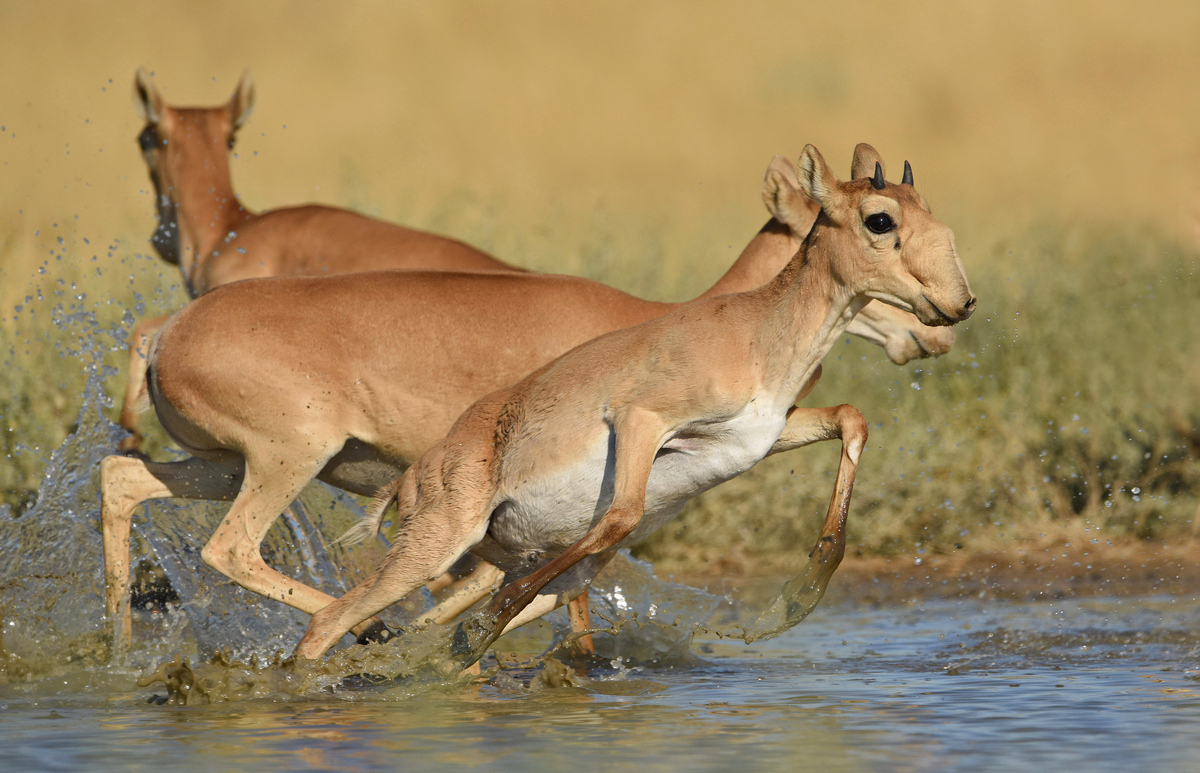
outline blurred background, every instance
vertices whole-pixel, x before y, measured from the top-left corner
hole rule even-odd
[[[844,177],[856,142],[872,142],[896,176],[906,158],[935,214],[954,229],[980,308],[946,356],[898,368],[859,340],[835,347],[810,405],[853,402],[873,428],[852,509],[854,551],[913,564],[988,553],[1065,556],[1078,568],[1103,555],[1191,555],[1200,501],[1200,322],[1195,240],[1200,203],[1200,5],[1183,2],[764,3],[231,3],[216,2],[0,3],[0,176],[0,337],[6,365],[0,377],[5,463],[0,471],[0,497],[19,513],[33,502],[50,453],[76,427],[86,358],[74,314],[115,333],[105,347],[110,395],[120,395],[122,335],[138,316],[184,303],[178,271],[156,260],[147,242],[154,225],[151,188],[135,140],[142,127],[131,98],[135,68],[145,65],[171,105],[211,105],[226,101],[243,69],[253,73],[258,102],[230,163],[241,200],[255,211],[311,201],[334,204],[464,239],[518,266],[589,276],[649,298],[685,300],[712,284],[767,218],[758,190],[768,161],[813,142]],[[640,552],[670,569],[741,571],[801,561],[828,498],[837,451],[819,447],[775,459],[704,497]]]

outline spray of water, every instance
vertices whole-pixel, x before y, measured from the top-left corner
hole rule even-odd
[[[198,552],[227,509],[225,503],[154,501],[144,507],[134,523],[134,565],[159,567],[174,601],[137,610],[130,666],[167,686],[173,701],[222,700],[278,694],[307,695],[336,691],[360,674],[372,674],[371,683],[405,684],[394,688],[405,695],[419,684],[457,683],[464,654],[451,646],[456,627],[412,624],[430,600],[423,595],[386,613],[388,624],[405,630],[402,646],[348,647],[319,664],[297,664],[285,658],[308,625],[308,615],[250,593],[204,565]],[[108,666],[109,636],[103,610],[103,573],[99,510],[99,461],[114,450],[125,432],[103,415],[112,402],[104,393],[104,380],[114,373],[103,365],[105,349],[124,348],[127,337],[121,324],[104,329],[88,311],[58,319],[60,326],[77,332],[86,383],[74,430],[49,459],[35,505],[18,518],[7,508],[0,509],[0,680],[29,679],[83,666]],[[609,663],[672,666],[695,664],[691,643],[699,632],[752,640],[776,635],[800,622],[818,602],[831,573],[809,565],[756,624],[708,627],[721,600],[696,588],[657,580],[649,566],[622,553],[592,586],[592,606],[597,654]],[[264,559],[281,571],[338,597],[377,567],[387,545],[378,543],[349,548],[328,539],[362,518],[356,500],[340,491],[315,483],[281,518],[263,544]],[[563,652],[578,634],[560,633],[548,652]],[[488,619],[478,612],[465,629],[487,630]],[[569,630],[564,612],[550,617],[557,632]],[[469,655],[483,655],[487,645],[476,642]]]

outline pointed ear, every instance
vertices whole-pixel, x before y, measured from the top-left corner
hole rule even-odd
[[[796,165],[796,171],[801,191],[811,199],[819,203],[826,213],[831,215],[843,198],[837,178],[829,168],[819,151],[813,145],[806,145]]]
[[[762,194],[765,205],[774,218],[787,225],[796,239],[802,239],[807,235],[820,211],[820,205],[811,199],[800,190],[793,165],[785,157],[777,155],[773,158],[766,171],[763,184]]]
[[[859,143],[855,149],[852,162],[851,180],[870,178],[875,174],[875,166],[878,162],[886,178],[886,166],[877,151],[867,143]]]
[[[150,74],[144,67],[139,67],[135,75],[134,92],[135,107],[142,118],[149,123],[157,124],[161,121],[163,114],[163,101],[158,91],[152,82]]]
[[[253,111],[254,105],[254,84],[250,73],[247,69],[241,76],[233,94],[226,106],[231,123],[235,131],[241,127],[249,118]]]

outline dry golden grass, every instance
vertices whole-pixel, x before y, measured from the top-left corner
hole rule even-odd
[[[1192,409],[1200,399],[1195,256],[1191,244],[1200,175],[1200,6],[1193,3],[985,2],[952,5],[928,2],[595,4],[561,3],[0,3],[0,171],[0,342],[8,352],[0,397],[9,462],[0,475],[8,502],[37,483],[45,454],[61,440],[79,405],[78,345],[50,322],[58,304],[76,305],[119,327],[126,309],[182,304],[177,273],[143,254],[153,222],[149,185],[134,140],[140,126],[129,97],[134,69],[147,65],[172,104],[213,104],[226,99],[243,67],[254,72],[258,105],[236,148],[235,186],[256,210],[311,200],[338,204],[467,239],[518,265],[587,275],[648,297],[683,299],[710,284],[765,218],[757,188],[768,159],[812,142],[844,173],[855,142],[871,141],[896,169],[908,157],[922,192],[955,232],[982,309],[952,354],[937,364],[895,369],[865,347],[851,346],[855,369],[830,368],[815,401],[858,403],[878,427],[856,502],[858,544],[880,551],[964,543],[1083,534],[1094,525],[1128,534],[1186,533],[1197,499]],[[715,492],[686,514],[683,539],[665,538],[646,548],[662,558],[727,548],[736,534],[791,550],[802,531],[777,526],[790,500],[790,462],[780,461]],[[1094,430],[1085,440],[1039,429],[1047,420],[1066,426],[1077,412]],[[1155,464],[1141,464],[1128,428],[1150,433]],[[806,485],[806,509],[819,508],[825,484]],[[826,480],[814,449],[809,480]],[[961,406],[979,398],[988,402],[976,415]]]
[[[892,163],[911,158],[922,188],[950,222],[972,219],[994,232],[1031,217],[1079,216],[1151,222],[1175,232],[1188,230],[1200,164],[1199,7],[1193,3],[1005,2],[963,4],[878,2],[816,3],[424,3],[3,3],[0,20],[9,37],[0,51],[0,154],[5,185],[0,197],[6,273],[29,270],[27,256],[45,255],[49,223],[71,223],[94,242],[149,233],[152,221],[145,176],[133,144],[139,125],[130,102],[131,75],[139,64],[153,69],[169,101],[207,105],[227,98],[241,69],[251,68],[259,88],[258,109],[240,142],[234,177],[245,201],[257,209],[311,200],[350,204],[420,223],[436,219],[445,201],[464,192],[485,202],[506,202],[503,227],[526,234],[550,212],[587,213],[602,203],[620,218],[688,220],[726,211],[737,224],[762,218],[757,199],[746,192],[774,153],[796,154],[809,141],[843,164],[855,142],[872,141]]]

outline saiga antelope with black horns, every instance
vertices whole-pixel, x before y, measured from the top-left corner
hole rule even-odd
[[[208,108],[178,108],[166,104],[143,68],[135,77],[135,103],[146,124],[137,138],[155,193],[157,225],[150,242],[163,260],[180,268],[188,294],[195,297],[224,284],[244,279],[277,276],[316,276],[385,269],[418,269],[472,271],[516,271],[520,270],[460,241],[376,220],[344,209],[318,205],[297,206],[253,213],[240,202],[232,187],[229,159],[238,132],[254,109],[254,89],[248,74],[244,74],[227,104]],[[134,328],[130,346],[130,370],[120,424],[133,434],[121,442],[122,451],[135,451],[140,445],[137,405],[144,388],[148,343],[166,317],[145,319]]]
[[[319,279],[269,279],[221,287],[191,303],[165,326],[151,353],[150,394],[163,427],[194,458],[164,464],[113,455],[102,462],[102,510],[106,571],[106,601],[118,654],[129,644],[129,533],[133,511],[144,500],[163,496],[234,501],[225,519],[200,553],[206,563],[247,588],[313,614],[333,598],[275,571],[264,563],[258,548],[273,521],[314,477],[359,494],[373,494],[444,437],[456,418],[479,397],[519,380],[574,347],[602,334],[658,317],[676,306],[646,301],[582,278],[549,275],[377,272]],[[774,217],[754,238],[731,269],[704,297],[757,287],[785,266],[814,220],[816,207],[800,190],[793,170],[775,161],[770,166],[762,192]],[[947,351],[954,337],[947,329],[925,327],[908,313],[872,301],[849,327],[883,345],[895,361]],[[865,179],[880,161],[872,147],[856,148],[852,176]],[[455,614],[462,605],[439,609],[434,619]]]
[[[866,423],[852,406],[813,410],[794,407],[825,355],[859,309],[872,297],[910,311],[930,325],[950,325],[969,318],[975,306],[950,229],[935,219],[910,184],[886,184],[880,166],[871,178],[840,183],[813,146],[806,146],[796,167],[803,190],[822,210],[800,251],[774,280],[757,290],[695,301],[641,325],[614,332],[576,348],[515,385],[483,397],[458,419],[448,436],[428,452],[387,492],[399,500],[399,525],[392,548],[378,571],[337,601],[316,613],[295,654],[317,659],[349,631],[442,572],[469,549],[506,572],[507,580],[484,614],[457,628],[452,651],[461,667],[474,662],[505,629],[537,617],[578,593],[619,548],[644,538],[676,514],[688,499],[749,469],[766,455],[838,435],[844,445],[833,497],[815,554],[833,570],[844,551],[844,528],[854,476],[866,436]],[[384,508],[378,506],[365,530],[377,530]]]

